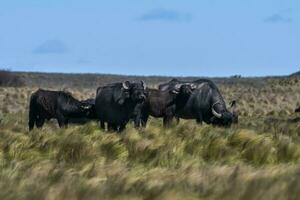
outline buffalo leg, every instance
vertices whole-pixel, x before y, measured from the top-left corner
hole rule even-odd
[[[141,123],[141,113],[137,113],[139,114],[135,115],[134,122],[135,129],[136,128],[140,127]]]
[[[112,123],[108,123],[108,131],[111,132],[118,131],[118,129],[117,125]]]
[[[64,128],[65,127],[64,120],[58,119],[57,120],[60,128]]]
[[[64,127],[67,128],[68,128],[68,119],[65,119],[64,123]]]
[[[170,127],[172,120],[174,116],[174,109],[175,111],[174,107],[170,106],[172,107],[167,108],[166,113],[166,114],[163,119],[163,123],[164,127]]]
[[[202,113],[198,113],[197,115],[196,122],[200,125],[202,125],[203,119]]]
[[[137,104],[134,109],[133,116],[134,114],[134,122],[135,128],[137,128],[141,126],[141,118],[144,112],[143,106],[144,108],[144,103],[139,103],[141,104]]]
[[[33,108],[30,108],[29,115],[29,121],[28,125],[29,127],[29,131],[31,131],[34,127],[35,122],[36,124],[37,116],[35,112],[34,112]]]
[[[33,130],[35,122],[34,119],[29,119],[29,124],[28,122],[29,130],[29,131]]]
[[[166,127],[170,127],[172,121],[172,117],[168,116],[165,116],[163,119],[163,126]]]
[[[44,124],[45,120],[45,118],[44,118],[40,116],[39,116],[37,120],[36,119],[36,124],[37,128],[42,128]]]
[[[120,132],[124,131],[126,127],[126,123],[122,124],[119,126],[119,128],[118,132]]]
[[[114,129],[112,130],[116,132],[119,131],[118,126],[119,125],[113,124],[112,128]]]
[[[150,115],[143,115],[141,118],[141,123],[142,127],[146,127],[149,116]]]
[[[101,120],[100,123],[100,128],[104,130],[105,130],[105,122]]]
[[[67,121],[63,115],[59,113],[57,115],[57,120],[60,128],[66,127]]]
[[[180,118],[178,117],[176,117],[176,124],[178,125],[180,121]]]
[[[107,128],[109,132],[112,132],[113,130],[112,124],[108,123]]]

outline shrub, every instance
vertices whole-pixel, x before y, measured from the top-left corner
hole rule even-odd
[[[20,87],[25,85],[24,81],[17,75],[15,73],[5,70],[0,70],[0,86],[16,87]]]

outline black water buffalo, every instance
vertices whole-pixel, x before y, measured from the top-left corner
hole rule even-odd
[[[59,126],[63,127],[68,125],[68,121],[69,119],[86,117],[90,114],[91,110],[91,105],[87,103],[81,102],[75,99],[70,93],[62,91],[51,91],[39,89],[31,95],[29,109],[29,130],[33,129],[35,124],[40,129],[44,124],[45,120],[49,120],[53,118],[57,119]]]
[[[143,81],[134,83],[133,82],[125,81],[127,82],[111,84],[103,87],[99,87],[97,90],[96,102],[95,105],[98,118],[100,120],[101,128],[105,129],[105,123],[109,124],[107,129],[120,132],[124,130],[129,120],[131,119],[135,112],[140,113],[141,112],[136,110],[141,106],[139,106],[146,98],[146,86]],[[139,116],[141,115],[135,115],[138,117],[134,120],[137,127],[140,121]]]
[[[87,118],[90,119],[97,119],[97,115],[95,105],[95,99],[92,98],[88,99],[87,99],[80,102],[86,105],[90,106],[90,112],[88,112]]]
[[[296,107],[295,112],[300,112],[300,107],[298,108],[297,109]]]
[[[236,110],[236,104],[235,100],[232,104],[232,112],[228,111],[225,103],[222,96],[217,87],[214,83],[210,82],[204,82],[197,85],[196,89],[195,89],[190,97],[184,106],[175,110],[176,116],[186,119],[196,119],[198,123],[206,122],[208,124],[223,126],[229,126],[233,123],[238,123],[238,116]]]
[[[80,101],[80,102],[86,105],[91,107],[88,113],[87,112],[87,116],[80,118],[71,118],[69,119],[69,123],[80,124],[84,124],[89,122],[93,120],[97,120],[97,115],[95,107],[95,99],[92,98]]]
[[[163,91],[156,89],[147,89],[148,97],[145,101],[141,110],[142,112],[141,118],[141,122],[143,126],[146,126],[147,121],[149,116],[150,115],[156,118],[163,118],[163,122],[164,126],[168,126],[172,120],[175,115],[175,109],[179,109],[180,110],[186,103],[192,93],[193,87],[190,85],[184,85],[184,84],[177,87],[175,87],[171,90]]]
[[[229,112],[226,107],[226,105],[220,92],[218,88],[211,80],[205,79],[199,79],[195,81],[190,82],[186,81],[181,81],[174,79],[169,82],[162,84],[159,87],[160,90],[171,90],[175,87],[182,84],[191,84],[195,88],[196,88],[184,107],[180,109],[176,109],[176,116],[181,118],[188,119],[196,119],[200,123],[205,122],[209,124],[219,125],[224,126],[228,126],[234,123],[238,123],[238,116],[236,108],[236,101],[233,101],[231,105],[232,109],[232,112]]]

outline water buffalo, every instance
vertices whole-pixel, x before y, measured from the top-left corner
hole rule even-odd
[[[93,98],[89,98],[91,99],[87,99],[80,102],[86,105],[89,105],[91,107],[90,110],[90,111],[87,116],[88,119],[97,119],[97,115],[95,107],[95,99]]]
[[[175,115],[175,109],[179,109],[180,110],[185,104],[189,98],[192,93],[192,91],[194,88],[190,85],[184,85],[184,84],[177,87],[175,87],[171,90],[166,91],[162,91],[157,89],[147,89],[148,97],[145,101],[141,110],[142,111],[141,120],[142,125],[145,126],[150,115],[156,118],[163,118],[163,122],[164,126],[168,126],[172,120]]]
[[[198,79],[194,81],[181,81],[177,79],[172,79],[171,81],[161,84],[158,86],[159,90],[164,91],[171,90],[176,86],[183,84],[193,84],[193,87],[196,88],[202,83],[209,83],[212,87],[217,88],[217,87],[211,80],[207,79]]]
[[[92,106],[91,107],[88,113],[87,112],[87,116],[80,118],[71,118],[69,119],[69,123],[80,124],[84,124],[89,122],[93,120],[97,120],[97,116],[95,106],[95,99],[92,98],[88,99],[80,101],[82,103],[86,105]]]
[[[57,119],[60,128],[68,125],[68,120],[74,118],[79,118],[86,117],[90,114],[91,110],[91,105],[87,103],[81,102],[74,98],[70,93],[62,91],[51,91],[39,89],[31,95],[29,109],[29,130],[33,129],[35,124],[40,129],[44,124],[45,120],[49,120],[53,118]]]
[[[218,88],[211,80],[205,79],[199,79],[195,81],[190,82],[186,81],[180,81],[176,79],[172,79],[172,80],[166,83],[159,85],[159,90],[170,90],[175,87],[181,84],[191,84],[195,88],[196,88],[187,103],[183,109],[176,109],[176,113],[177,117],[188,119],[197,119],[197,122],[201,123],[204,121],[209,124],[222,125],[226,126],[232,123],[238,123],[238,115],[236,107],[236,101],[233,101],[231,105],[232,109],[232,112],[229,112],[226,107],[226,105],[220,92]]]
[[[232,104],[232,112],[229,112],[226,107],[226,105],[221,94],[218,89],[216,85],[210,81],[208,82],[204,82],[200,84],[197,84],[196,88],[191,95],[184,106],[176,108],[175,112],[177,117],[187,119],[196,119],[197,122],[201,124],[203,121],[209,124],[217,125],[222,126],[229,126],[233,123],[237,123],[238,117],[236,110],[236,104],[235,100]]]
[[[103,87],[99,87],[97,90],[96,101],[95,106],[97,115],[99,120],[100,120],[101,128],[105,130],[105,121],[108,125],[108,129],[111,130],[120,132],[124,130],[128,122],[134,114],[134,112],[140,113],[141,112],[136,110],[138,106],[146,99],[146,85],[143,81],[134,83],[133,82],[125,81],[127,82],[111,84]],[[136,118],[135,121],[136,126],[138,126],[140,119]]]
[[[300,107],[298,108],[297,109],[296,107],[295,112],[300,112]]]

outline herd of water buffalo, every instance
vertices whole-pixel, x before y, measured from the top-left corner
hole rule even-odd
[[[33,130],[34,126],[41,128],[46,120],[57,119],[58,123],[60,127],[66,127],[70,121],[78,119],[93,120],[99,121],[100,127],[105,130],[107,125],[107,130],[120,132],[124,130],[128,121],[133,121],[135,127],[146,126],[149,115],[158,118],[163,118],[164,127],[170,125],[171,121],[176,118],[178,122],[180,118],[187,119],[194,119],[199,123],[206,122],[204,123],[220,126],[229,126],[233,123],[238,123],[238,117],[235,100],[231,104],[231,112],[226,107],[225,102],[218,88],[212,81],[205,79],[201,79],[191,82],[185,82],[174,79],[166,83],[159,85],[158,89],[153,89],[147,88],[145,82],[131,82],[127,81],[120,83],[109,84],[98,88],[96,94],[96,98],[80,101],[74,98],[70,93],[62,91],[52,91],[40,89],[32,94],[30,99],[29,114],[29,130]]]

